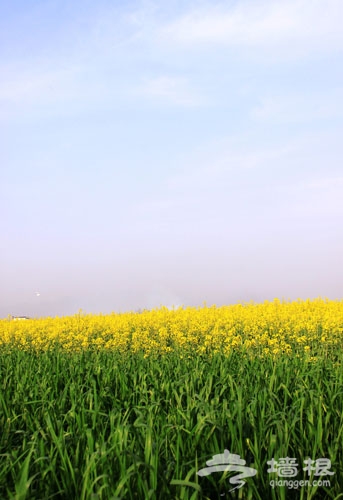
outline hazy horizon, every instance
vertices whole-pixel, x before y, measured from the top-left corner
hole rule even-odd
[[[83,312],[108,313],[166,306],[194,306],[280,299],[343,298],[343,141],[343,33],[341,26],[343,3],[338,0],[233,0],[227,1],[173,0],[165,6],[154,0],[98,1],[16,0],[0,4],[0,157],[1,161],[0,184],[0,315],[59,316]]]

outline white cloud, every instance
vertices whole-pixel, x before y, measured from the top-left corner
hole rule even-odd
[[[343,195],[343,176],[338,176],[340,177],[327,177],[314,180],[310,182],[307,186],[309,189],[322,190],[339,190],[341,194]],[[343,196],[342,195],[342,200],[343,200]]]
[[[187,79],[182,77],[159,76],[155,78],[149,79],[142,83],[138,88],[134,90],[134,94],[150,99],[164,103],[168,103],[174,105],[189,107],[195,107],[200,106],[206,102],[198,95],[196,91],[191,88]]]
[[[126,89],[123,83],[104,77],[105,68],[78,64],[74,61],[69,61],[63,64],[60,60],[56,59],[54,69],[51,63],[46,62],[39,64],[35,61],[30,63],[15,64],[11,67],[0,67],[3,77],[0,83],[0,101],[1,105],[0,120],[18,116],[22,118],[26,115],[35,116],[43,116],[51,113],[61,115],[77,113],[81,110],[104,107],[108,110],[109,102],[113,107],[119,101],[118,95],[125,96]]]
[[[228,7],[225,3],[209,4],[202,8],[191,11],[176,21],[163,28],[161,35],[173,43],[178,43],[184,46],[216,44],[267,49],[271,51],[284,49],[293,56],[312,51],[343,48],[343,32],[341,28],[341,22],[343,15],[343,2],[339,0],[260,0],[241,0],[233,7]]]
[[[333,89],[331,92],[303,93],[275,96],[263,98],[259,106],[255,107],[252,111],[252,116],[255,120],[263,122],[292,123],[290,122],[302,123],[310,121],[331,119],[343,116],[343,89]]]
[[[34,68],[27,70],[19,68],[15,71],[9,71],[0,84],[0,100],[15,103],[29,102],[41,99],[45,97],[51,99],[65,98],[71,96],[72,91],[75,86],[75,81],[77,70],[54,70],[44,69],[38,70]]]
[[[244,185],[247,178],[261,174],[256,172],[264,171],[269,168],[276,169],[278,165],[284,165],[284,159],[296,153],[298,146],[291,141],[285,144],[265,145],[257,145],[252,137],[242,136],[236,136],[221,141],[217,141],[199,146],[198,150],[190,153],[183,159],[184,171],[169,177],[167,183],[169,191],[180,193],[186,192],[199,193],[217,192],[227,188],[228,182],[232,181],[236,185]]]
[[[299,217],[327,216],[335,216],[343,213],[343,178],[340,174],[339,160],[341,151],[339,133],[335,139],[328,131],[288,138],[273,144],[259,135],[243,135],[201,145],[196,149],[179,159],[180,171],[169,176],[159,191],[159,195],[139,205],[137,213],[148,220],[160,220],[163,228],[179,218],[184,225],[193,217],[193,221],[206,220],[214,214],[229,213],[244,217],[249,210],[254,218],[261,215],[274,218],[280,215],[286,219],[290,217],[293,221]]]
[[[301,184],[293,188],[294,203],[292,205],[292,209],[295,214],[300,214],[307,217],[319,217],[317,218],[331,217],[326,221],[327,227],[336,219],[334,218],[343,216],[343,176],[333,177],[321,177],[311,180],[305,184]]]

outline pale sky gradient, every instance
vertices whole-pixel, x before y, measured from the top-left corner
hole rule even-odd
[[[165,3],[152,0],[14,0],[0,3],[0,317],[11,315],[47,316],[74,314],[79,310],[105,313],[175,305],[226,304],[277,298],[343,298],[343,0],[171,0]]]

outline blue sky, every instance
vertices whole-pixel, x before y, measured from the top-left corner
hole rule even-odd
[[[0,318],[10,314],[34,316],[75,314],[80,308],[86,312],[126,311],[160,306],[222,304],[278,298],[343,298],[343,165],[343,30],[343,4],[341,0],[174,0],[164,3],[152,0],[120,1],[15,0],[0,3],[0,151],[1,171]]]

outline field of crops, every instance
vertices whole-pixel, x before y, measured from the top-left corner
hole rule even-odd
[[[270,302],[219,307],[160,309],[138,313],[103,315],[86,315],[81,313],[71,317],[14,321],[7,319],[0,322],[0,499],[28,499],[168,499],[336,499],[343,498],[343,301],[318,300],[312,301]],[[226,457],[225,471],[213,468],[210,473],[197,473],[209,466],[208,462],[217,454]],[[240,457],[233,458],[224,449]]]

